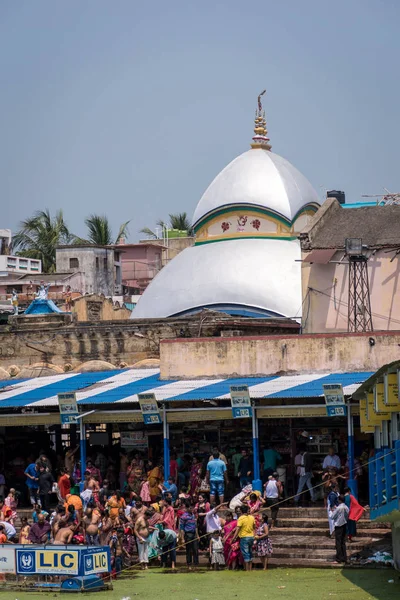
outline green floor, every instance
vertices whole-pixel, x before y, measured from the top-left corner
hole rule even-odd
[[[156,569],[145,573],[140,573],[131,579],[123,579],[114,583],[114,590],[110,592],[84,595],[88,600],[98,599],[111,600],[155,600],[230,600],[236,599],[260,600],[267,599],[299,600],[400,600],[400,573],[390,569],[380,570],[358,570],[354,569],[340,570],[304,569],[274,569],[267,572],[255,571],[251,573],[235,572],[166,573]],[[8,592],[0,590],[1,600],[32,600],[59,596],[53,592],[37,594],[16,591]]]

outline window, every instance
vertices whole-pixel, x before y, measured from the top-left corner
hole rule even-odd
[[[79,268],[79,262],[78,258],[70,258],[69,261],[69,268]]]
[[[104,271],[107,271],[108,265],[107,257],[104,257],[103,260],[103,267]]]
[[[99,269],[99,259],[100,258],[96,257],[96,269]]]

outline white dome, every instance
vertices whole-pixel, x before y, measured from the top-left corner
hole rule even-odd
[[[185,249],[160,271],[145,291],[132,313],[131,318],[163,318],[205,306],[226,305],[254,308],[288,317],[301,316],[301,253],[298,240],[254,239],[237,239],[216,243],[206,244]]]
[[[194,225],[203,217],[216,209],[233,204],[252,205],[269,209],[292,221],[300,209],[309,204],[320,204],[317,193],[306,178],[292,165],[285,159],[267,150],[261,149],[252,149],[239,156],[226,166],[213,181],[204,193],[197,206],[193,218]]]

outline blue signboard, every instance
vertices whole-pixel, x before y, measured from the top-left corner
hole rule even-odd
[[[111,568],[110,553],[110,548],[106,546],[102,547],[95,547],[91,548],[89,547],[82,551],[81,557],[82,567],[81,573],[84,575],[101,574],[99,573],[110,572]]]
[[[248,418],[252,417],[252,413],[251,402],[249,393],[247,385],[230,385],[230,391],[232,411],[232,416],[234,419],[239,418]]]
[[[346,405],[341,405],[343,406],[327,406],[327,416],[333,417],[337,416],[341,417],[347,415],[347,409]]]
[[[251,408],[247,408],[233,407],[232,410],[233,418],[248,418],[252,416],[252,410]]]
[[[92,547],[86,546],[65,546],[61,547],[53,546],[31,547],[27,546],[21,547],[15,549],[16,555],[16,573],[26,575],[61,575],[65,576],[88,575],[111,572],[111,565],[110,548],[107,546],[98,546]]]

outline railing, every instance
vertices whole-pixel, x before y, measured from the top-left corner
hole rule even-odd
[[[387,448],[377,451],[375,456],[370,460],[369,467],[369,490],[371,514],[371,519],[375,519],[396,510],[400,510],[400,441],[396,441],[393,448]]]

